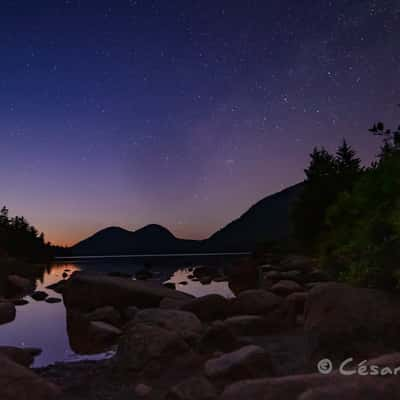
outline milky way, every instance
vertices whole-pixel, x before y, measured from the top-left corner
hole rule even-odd
[[[378,118],[395,123],[398,112],[395,105],[400,102],[400,1],[347,1],[343,0],[215,1],[123,1],[1,1],[0,18],[0,182],[0,202],[8,205],[12,214],[22,214],[46,233],[47,238],[57,243],[70,244],[105,226],[116,224],[133,230],[149,223],[160,223],[180,237],[203,238],[243,212],[260,198],[302,180],[309,152],[318,144],[333,150],[344,135],[368,163],[377,151],[377,140],[368,136],[367,128]]]

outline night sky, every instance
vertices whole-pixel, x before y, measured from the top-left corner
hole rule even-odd
[[[71,244],[101,228],[114,224],[133,230],[149,223],[161,223],[179,237],[204,238],[242,213],[255,202],[267,195],[302,180],[309,153],[315,145],[323,145],[332,151],[344,135],[367,163],[376,155],[378,143],[366,130],[378,118],[394,123],[399,113],[395,106],[400,100],[400,1],[294,0],[213,1],[121,0],[17,1],[1,0],[0,14],[0,203],[8,204],[11,214],[21,214],[46,233],[46,238],[58,244]]]

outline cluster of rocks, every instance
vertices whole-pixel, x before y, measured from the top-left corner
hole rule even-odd
[[[400,299],[395,295],[371,289],[354,288],[333,282],[315,268],[313,261],[303,257],[288,257],[281,260],[258,267],[259,287],[241,291],[234,299],[228,299],[216,294],[196,298],[153,282],[134,281],[123,277],[84,273],[76,273],[64,284],[63,293],[68,318],[74,320],[70,327],[81,340],[85,335],[92,344],[97,341],[107,346],[117,344],[116,353],[112,359],[89,365],[81,364],[50,367],[39,371],[46,393],[29,399],[47,399],[48,394],[67,399],[112,399],[139,398],[177,400],[235,400],[239,399],[268,400],[294,399],[301,400],[386,398],[397,399],[400,393],[400,384],[394,375],[343,376],[335,369],[329,374],[318,374],[316,367],[319,360],[329,358],[337,369],[339,362],[351,356],[357,362],[369,360],[365,365],[400,367],[400,356],[397,336],[400,326]],[[67,370],[69,379],[61,379]],[[0,385],[0,399],[4,389]]]

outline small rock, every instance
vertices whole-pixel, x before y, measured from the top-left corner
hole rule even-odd
[[[189,283],[186,281],[183,281],[179,282],[179,285],[186,285]]]
[[[18,364],[28,367],[33,363],[35,357],[41,354],[42,350],[37,348],[20,348],[8,346],[0,346],[0,355],[5,356]]]
[[[57,293],[62,294],[65,288],[66,282],[67,281],[60,281],[56,283],[48,286],[45,288],[55,291]]]
[[[168,288],[171,289],[176,289],[176,287],[175,283],[171,282],[165,282],[163,285]]]
[[[35,292],[31,294],[31,296],[34,300],[38,301],[42,301],[46,299],[48,296],[49,295],[45,292],[41,291],[35,291]]]
[[[51,297],[47,297],[45,300],[46,302],[51,304],[60,303],[62,300],[59,298]]]
[[[250,336],[256,336],[266,334],[269,327],[263,317],[259,316],[249,315],[244,315],[242,316],[238,316],[232,317],[227,319],[223,322],[230,331],[236,335]]]
[[[200,347],[202,351],[207,352],[219,351],[230,352],[240,347],[241,347],[238,340],[233,332],[225,322],[220,321],[216,321],[209,327],[208,327],[200,342]]]
[[[63,272],[62,276],[64,279],[68,277],[68,273],[67,272]]]
[[[206,277],[201,277],[200,279],[200,283],[204,285],[212,284],[211,283],[213,279],[211,278],[213,277],[208,276],[204,276]]]
[[[135,388],[135,394],[140,397],[145,397],[149,395],[152,390],[153,389],[149,386],[144,384],[137,384]]]

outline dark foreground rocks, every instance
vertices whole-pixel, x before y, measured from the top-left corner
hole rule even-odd
[[[12,303],[5,301],[2,302],[0,299],[0,325],[3,324],[8,323],[14,320],[16,316],[16,312],[15,305]]]
[[[30,370],[12,360],[4,355],[0,355],[0,398],[3,400],[55,400],[59,398],[61,394],[60,388],[40,377]]]

